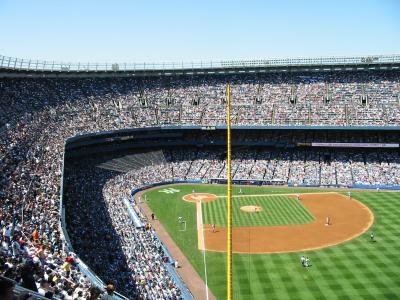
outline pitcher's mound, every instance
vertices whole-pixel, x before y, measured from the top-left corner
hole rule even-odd
[[[192,194],[188,194],[184,196],[183,195],[183,200],[190,202],[208,202],[213,201],[217,199],[217,196],[213,194],[205,193],[194,193]]]
[[[258,206],[244,206],[240,207],[241,210],[245,212],[256,213],[254,212],[259,212],[263,210],[263,208]]]

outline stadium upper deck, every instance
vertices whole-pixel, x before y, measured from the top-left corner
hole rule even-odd
[[[60,112],[92,115],[101,124],[113,124],[112,128],[106,127],[105,130],[168,125],[190,125],[217,126],[226,124],[225,91],[227,83],[231,84],[232,98],[232,124],[243,126],[365,126],[392,127],[400,125],[400,70],[383,71],[371,70],[367,72],[296,73],[243,74],[213,76],[209,75],[197,76],[129,78],[28,78],[5,78],[0,81],[2,91],[0,95],[0,125],[12,121],[12,116],[21,109],[21,102],[30,111],[45,108],[56,108]]]

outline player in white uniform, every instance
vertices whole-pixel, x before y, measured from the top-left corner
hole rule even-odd
[[[305,267],[305,263],[306,259],[304,256],[301,256],[300,261],[302,266]]]

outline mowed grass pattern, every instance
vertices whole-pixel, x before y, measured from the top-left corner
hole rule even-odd
[[[336,246],[313,251],[283,254],[234,254],[233,259],[233,299],[316,300],[349,300],[370,299],[374,300],[389,299],[400,299],[400,237],[399,233],[400,223],[400,192],[353,191],[352,196],[369,207],[374,212],[375,220],[372,229],[357,238]],[[202,253],[197,247],[195,205],[181,200],[182,195],[191,193],[193,186],[176,186],[182,193],[165,196],[155,190],[148,193],[150,199],[149,205],[185,254],[200,275],[204,280],[204,269]],[[208,283],[217,299],[226,299],[226,257],[225,253],[206,252]],[[276,188],[246,187],[246,194],[254,194],[301,193],[321,191],[316,189]],[[197,192],[205,192],[224,195],[226,186],[195,186]],[[176,217],[186,214],[188,222],[188,232],[179,232],[176,223]],[[300,264],[300,255],[308,255],[313,265],[309,268],[303,268]],[[376,239],[375,243],[369,242],[369,234],[373,229]]]
[[[290,198],[286,196],[278,195],[272,196],[248,195],[250,196],[236,197],[232,199],[232,221],[234,227],[255,226],[272,226],[298,224],[307,224],[315,219],[313,215],[303,206],[301,202],[294,198]],[[225,227],[227,223],[227,203],[226,198],[218,198],[217,200],[202,204],[203,214],[203,223],[208,224],[215,224],[218,226]],[[261,207],[264,210],[257,212],[246,212],[239,209],[243,206],[249,206],[253,205]]]
[[[367,299],[400,299],[400,259],[398,253],[400,242],[399,235],[394,233],[400,228],[400,221],[398,217],[400,212],[400,193],[352,192],[353,196],[370,207],[375,215],[375,223],[372,229],[358,238],[334,247],[302,253],[270,255],[234,255],[234,287],[235,299],[332,299],[336,300]],[[300,267],[299,257],[303,254],[311,258],[313,266],[309,268]],[[370,242],[369,235],[373,230],[376,237],[376,242]]]

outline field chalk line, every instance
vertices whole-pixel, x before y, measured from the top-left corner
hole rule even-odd
[[[205,276],[206,294],[206,300],[209,300],[208,289],[207,266],[206,259],[205,239],[202,218],[203,220],[202,213],[202,204],[201,200],[198,202],[196,202],[196,209],[197,223],[198,241],[198,245],[199,249],[203,251],[203,259]]]

